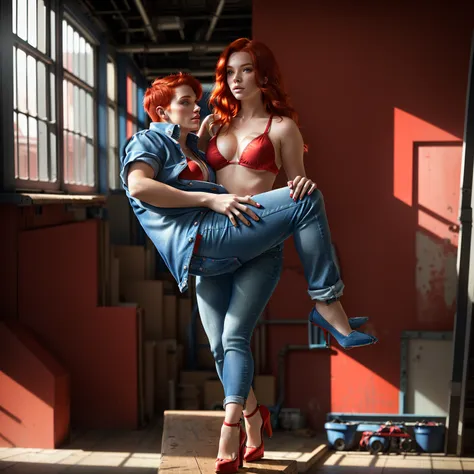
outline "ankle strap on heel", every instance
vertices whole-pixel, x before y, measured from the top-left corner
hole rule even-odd
[[[232,424],[228,423],[225,421],[223,421],[223,425],[230,427],[239,427],[241,426],[241,422],[240,421],[236,423]]]
[[[249,418],[256,414],[259,410],[260,406],[258,403],[255,409],[251,414],[247,415],[244,414],[245,419],[246,418]]]

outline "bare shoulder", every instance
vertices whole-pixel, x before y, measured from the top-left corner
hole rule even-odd
[[[294,120],[288,117],[274,117],[272,121],[272,127],[273,129],[274,127],[276,132],[277,130],[282,133],[292,133],[299,132],[299,129],[297,125]]]
[[[293,136],[301,136],[301,134],[298,126],[294,120],[288,117],[274,117],[272,123],[272,130],[276,132],[279,138],[287,137],[288,135]]]

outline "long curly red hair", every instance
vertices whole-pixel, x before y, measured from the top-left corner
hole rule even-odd
[[[174,90],[179,86],[186,85],[190,86],[196,95],[198,101],[202,96],[202,87],[199,81],[190,74],[179,72],[179,73],[160,78],[155,79],[151,86],[145,92],[143,102],[143,107],[153,122],[158,122],[162,121],[156,111],[156,107],[161,106],[166,109],[171,103],[174,94]]]
[[[262,98],[266,111],[272,115],[292,118],[298,125],[298,116],[291,104],[289,97],[285,90],[280,69],[270,48],[261,42],[245,38],[241,38],[232,42],[222,53],[217,63],[215,84],[209,100],[210,105],[214,108],[214,113],[219,117],[214,123],[218,125],[225,125],[230,123],[231,119],[237,115],[241,106],[239,101],[233,96],[227,82],[227,66],[230,56],[236,52],[246,52],[250,54],[256,74],[256,82],[262,93]]]

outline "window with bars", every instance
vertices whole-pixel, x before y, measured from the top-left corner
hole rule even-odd
[[[56,50],[55,11],[44,0],[13,0],[13,21],[12,28],[14,35],[13,60],[14,118],[14,146],[15,176],[18,188],[33,188],[54,189],[58,187],[57,147],[56,96],[55,62]]]
[[[95,50],[91,42],[80,30],[67,19],[58,19],[54,7],[55,3],[47,0],[12,0],[12,29],[14,36],[13,58],[14,114],[14,154],[17,189],[87,191],[94,188],[96,183],[95,90]],[[62,73],[63,105],[57,110],[56,100],[58,89],[61,85],[56,74]],[[62,66],[57,64],[56,49],[62,36]],[[62,149],[62,157],[57,153]],[[61,122],[64,128],[58,128]]]
[[[129,75],[127,77],[127,123],[126,130],[127,138],[131,137],[138,129],[138,100],[137,102],[138,94],[137,85],[134,79]]]
[[[120,189],[119,170],[118,130],[117,116],[118,112],[117,101],[117,83],[116,66],[112,59],[109,59],[107,66],[107,85],[108,107],[108,161],[109,183],[110,189]]]
[[[70,184],[94,187],[96,171],[95,166],[95,66],[94,50],[90,42],[66,20],[62,20],[63,53],[63,164],[64,182]]]

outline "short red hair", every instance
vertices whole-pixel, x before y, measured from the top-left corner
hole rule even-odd
[[[151,86],[145,92],[143,102],[143,107],[153,122],[160,122],[161,120],[156,111],[157,106],[165,108],[169,107],[174,94],[174,90],[178,87],[184,85],[190,86],[196,95],[198,101],[202,96],[202,87],[199,81],[190,74],[179,72],[179,73],[170,75],[163,78],[159,78],[155,79]]]
[[[246,52],[250,54],[256,74],[256,82],[262,93],[262,98],[266,111],[272,115],[292,118],[298,125],[298,117],[290,102],[289,97],[285,90],[280,70],[272,51],[264,43],[244,38],[240,38],[231,43],[222,53],[217,64],[215,85],[209,100],[210,105],[214,108],[214,112],[220,118],[214,123],[222,125],[230,123],[231,119],[236,116],[240,109],[240,102],[233,95],[227,83],[227,67],[230,56],[236,52]]]

